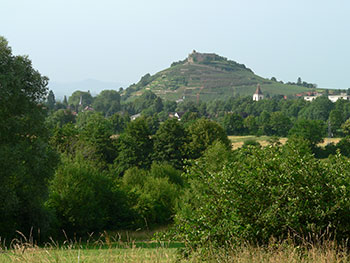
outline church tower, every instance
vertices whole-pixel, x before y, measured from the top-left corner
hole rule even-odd
[[[264,96],[261,90],[260,85],[259,83],[257,86],[257,88],[254,94],[253,95],[253,101],[258,101],[264,99]]]

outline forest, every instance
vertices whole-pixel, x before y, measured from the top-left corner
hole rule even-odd
[[[168,230],[158,234],[158,238],[184,242],[184,253],[190,254],[199,249],[222,248],[228,245],[245,243],[267,244],[271,238],[286,239],[292,232],[302,237],[327,232],[331,238],[340,241],[348,238],[350,226],[350,168],[350,102],[342,100],[333,103],[324,95],[311,102],[298,98],[287,99],[277,96],[255,102],[249,97],[231,97],[224,101],[214,100],[209,102],[189,101],[178,103],[161,99],[150,91],[132,100],[125,100],[117,90],[106,90],[94,97],[89,92],[77,91],[60,101],[56,101],[54,93],[48,88],[48,79],[34,69],[28,56],[14,56],[6,40],[0,36],[0,192],[0,237],[10,242],[19,232],[31,233],[38,242],[50,239],[61,240],[68,236],[86,238],[89,234],[122,229],[152,229],[166,225]],[[228,135],[269,135],[271,139],[268,146],[251,143],[233,151]],[[322,147],[318,145],[326,137],[341,137],[340,142]],[[286,144],[279,143],[278,137],[289,137]]]

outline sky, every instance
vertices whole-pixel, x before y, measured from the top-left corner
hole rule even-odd
[[[298,77],[310,83],[317,83],[320,88],[350,89],[350,70],[348,66],[350,59],[350,1],[344,0],[183,0],[172,1],[166,0],[31,0],[0,0],[0,35],[8,39],[14,55],[28,55],[36,69],[42,74],[49,77],[51,81],[70,82],[92,79],[103,81],[123,83],[124,87],[136,82],[147,73],[153,74],[170,66],[172,62],[184,59],[194,50],[205,53],[214,53],[243,64],[252,69],[258,75],[268,78],[275,77],[279,80],[288,81],[296,81]]]

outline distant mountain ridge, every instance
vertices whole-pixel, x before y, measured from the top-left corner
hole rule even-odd
[[[206,101],[214,99],[225,99],[237,95],[252,95],[259,83],[264,94],[275,95],[292,95],[312,90],[302,86],[285,84],[274,79],[271,80],[255,75],[253,71],[244,65],[212,53],[201,53],[194,51],[185,59],[177,62],[173,62],[170,67],[153,75],[147,74],[136,84],[132,85],[124,91],[123,95],[131,99],[142,94],[145,90],[150,90],[160,97],[171,100],[177,100],[183,98],[193,100],[201,100]]]

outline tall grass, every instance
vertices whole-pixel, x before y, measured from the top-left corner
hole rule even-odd
[[[340,245],[333,241],[323,241],[317,244],[305,242],[296,244],[291,239],[280,242],[271,241],[269,245],[265,246],[242,245],[238,247],[233,246],[227,249],[209,249],[205,251],[199,251],[195,252],[188,258],[181,258],[179,251],[175,248],[170,248],[164,243],[155,248],[144,248],[137,247],[136,242],[132,241],[128,242],[121,241],[119,234],[113,237],[104,232],[98,240],[83,242],[68,240],[59,244],[53,240],[41,247],[32,242],[33,240],[22,235],[18,238],[13,240],[11,244],[6,248],[1,241],[0,250],[0,263],[17,262],[43,263],[58,262],[148,262],[224,262],[247,263],[320,263],[343,263],[350,262],[350,254],[346,244]]]
[[[19,231],[19,238],[13,239],[9,246],[5,246],[5,241],[0,244],[0,263],[17,262],[31,262],[35,263],[64,262],[149,262],[175,262],[177,257],[176,250],[168,248],[169,244],[165,243],[158,243],[154,245],[148,242],[137,242],[131,239],[126,241],[122,241],[122,234],[111,235],[107,233],[101,234],[97,240],[91,238],[84,242],[77,240],[69,240],[59,243],[53,240],[41,246],[34,243],[32,238],[28,238]]]
[[[205,254],[201,253],[192,255],[188,262],[200,262],[204,257],[206,262],[224,262],[247,263],[323,263],[341,263],[350,262],[350,256],[349,252],[345,247],[341,248],[337,246],[332,242],[330,242],[321,246],[313,245],[308,247],[304,246],[298,246],[294,244],[285,243],[279,244],[272,244],[265,247],[249,246],[241,246],[237,248],[233,248],[228,250],[221,250],[219,249],[208,251]]]

